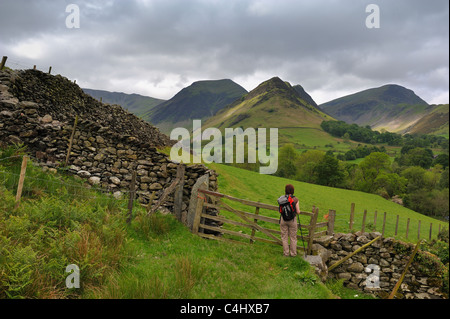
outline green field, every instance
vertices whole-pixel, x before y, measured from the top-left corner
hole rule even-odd
[[[360,192],[305,183],[268,175],[261,174],[221,164],[209,164],[219,175],[218,180],[219,192],[240,198],[275,205],[278,197],[284,194],[284,188],[286,184],[293,184],[295,188],[295,195],[299,198],[301,210],[311,212],[314,205],[319,209],[319,221],[324,221],[324,216],[331,210],[336,210],[335,232],[350,232],[349,226],[351,203],[355,203],[355,216],[353,230],[361,230],[364,209],[367,210],[366,225],[366,231],[382,231],[383,213],[387,213],[385,233],[385,237],[394,236],[396,225],[397,215],[399,215],[399,224],[396,238],[402,240],[416,242],[417,238],[419,219],[421,223],[421,238],[428,239],[430,224],[432,222],[432,239],[437,236],[439,227],[448,229],[448,223],[417,213],[409,209],[387,200],[377,195]],[[406,240],[406,226],[408,218],[410,219],[409,235]],[[374,228],[374,211],[378,211],[376,228]],[[277,213],[268,211],[263,214],[269,214],[273,217],[278,218]],[[302,225],[310,222],[304,215]]]
[[[47,173],[29,163],[20,207],[14,209],[17,176],[20,160],[12,167],[0,167],[0,298],[99,298],[128,299],[141,298],[246,299],[331,299],[339,297],[345,299],[372,298],[359,292],[342,287],[342,283],[331,280],[323,283],[318,279],[310,265],[301,258],[286,258],[282,256],[281,247],[258,242],[252,245],[240,245],[204,239],[193,234],[172,216],[158,213],[149,218],[142,206],[134,204],[132,224],[126,224],[127,200],[118,200],[83,186],[83,182],[70,176]],[[355,229],[360,225],[362,210],[388,212],[390,217],[399,213],[401,220],[410,217],[413,222],[421,218],[423,226],[432,221],[436,232],[437,222],[374,195],[313,185],[260,174],[224,165],[210,164],[219,174],[219,191],[233,196],[275,205],[277,197],[282,194],[286,183],[293,183],[303,211],[310,211],[313,204],[319,208],[321,218],[330,209],[337,210],[336,231],[347,231],[350,203],[355,201],[357,209]],[[81,289],[69,289],[65,287],[65,266],[76,263],[81,269]],[[388,218],[386,235],[393,235],[395,218]],[[271,211],[272,217],[279,213]]]
[[[15,210],[15,194],[20,161],[3,167],[0,163],[0,298],[53,299],[79,298],[148,299],[192,298],[197,299],[322,299],[345,298],[358,299],[371,297],[343,287],[341,282],[331,281],[323,284],[316,276],[310,265],[301,258],[284,258],[278,245],[233,245],[212,240],[206,240],[191,233],[187,227],[177,221],[174,216],[157,213],[149,218],[142,206],[135,203],[131,225],[125,222],[127,215],[127,200],[116,200],[112,197],[84,186],[83,181],[55,173],[44,172],[29,161],[21,203]],[[64,270],[68,264],[76,264],[80,269],[80,289],[65,287],[67,274]]]

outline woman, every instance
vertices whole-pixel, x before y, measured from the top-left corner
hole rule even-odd
[[[297,255],[297,218],[293,218],[293,219],[289,221],[285,221],[281,217],[280,222],[281,237],[283,248],[283,255],[288,258],[289,256],[294,257]],[[296,215],[300,213],[299,202],[298,198],[293,196],[294,192],[294,186],[288,183],[285,187],[285,195],[291,195],[294,201],[294,206],[296,211]],[[290,244],[288,243],[290,238]]]

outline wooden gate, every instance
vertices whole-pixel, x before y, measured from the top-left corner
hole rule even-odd
[[[278,245],[282,245],[281,238],[281,233],[279,229],[279,218],[271,217],[260,214],[265,211],[274,211],[277,213],[272,216],[279,216],[278,206],[271,205],[237,198],[227,195],[203,189],[198,189],[196,209],[192,228],[192,232],[202,237],[212,239],[238,243],[253,243],[257,241]],[[300,215],[305,216],[309,219],[308,223],[301,223],[301,233],[298,232],[297,237],[299,241],[297,247],[297,251],[304,251],[304,247],[300,241],[303,240],[307,255],[311,253],[313,238],[333,233],[335,211],[329,211],[329,221],[317,223],[318,217],[319,209],[313,206],[312,212],[301,211]],[[223,226],[213,226],[206,223],[208,219],[221,223]],[[219,213],[214,216],[204,212],[208,208],[215,210]],[[232,202],[237,202],[245,210],[232,207]],[[219,236],[205,233],[205,229],[220,234]],[[243,238],[249,241],[235,240],[233,237]],[[318,228],[327,227],[327,229],[318,231]],[[255,211],[253,213],[245,211],[250,209]],[[220,212],[228,212],[222,216]],[[306,219],[300,217],[301,221]]]

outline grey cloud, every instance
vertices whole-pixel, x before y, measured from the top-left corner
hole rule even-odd
[[[43,0],[25,1],[3,0],[0,4],[0,49],[11,54],[16,46],[27,39],[43,37],[47,55],[40,62],[53,65],[63,74],[98,88],[140,93],[168,99],[181,88],[196,80],[219,78],[246,79],[253,84],[267,80],[261,76],[277,75],[293,84],[301,84],[308,90],[318,93],[317,99],[326,98],[345,91],[355,91],[369,85],[396,83],[412,88],[428,101],[438,96],[448,99],[448,41],[448,0],[366,0],[362,1],[328,0],[286,0],[282,1],[264,0],[243,1],[239,0],[218,1],[194,0],[142,0],[76,1],[81,11],[81,28],[77,30],[64,28],[65,6],[72,1],[47,1]],[[365,28],[366,6],[370,3],[378,4],[381,11],[381,29],[369,29]]]

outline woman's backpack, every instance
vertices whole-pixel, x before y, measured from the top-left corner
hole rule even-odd
[[[283,195],[278,198],[279,210],[280,214],[284,221],[289,221],[295,218],[296,214],[296,210],[294,202],[294,196],[290,195]]]

